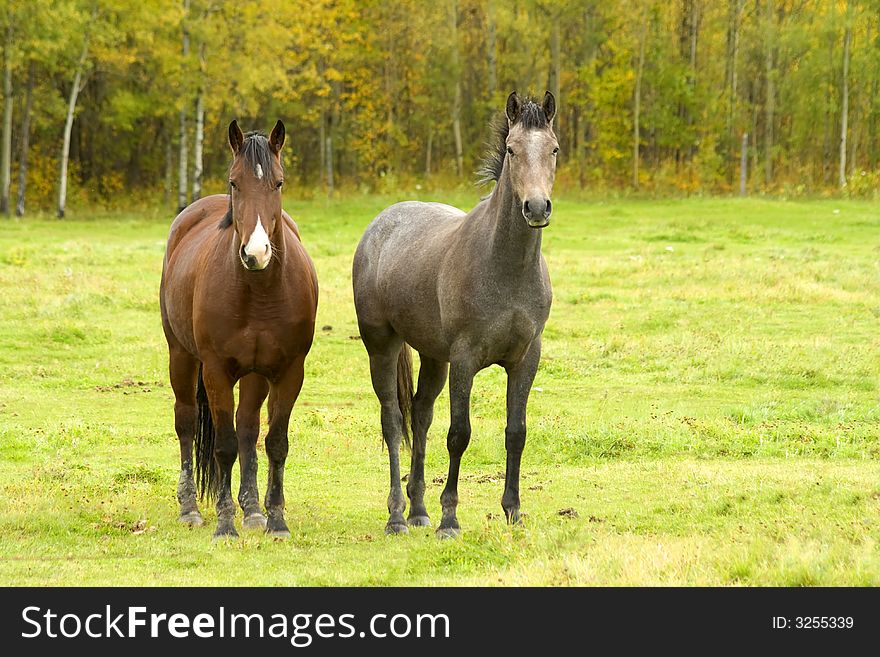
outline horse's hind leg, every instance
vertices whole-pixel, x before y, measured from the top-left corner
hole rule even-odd
[[[270,423],[266,441],[266,450],[269,461],[269,469],[265,505],[268,517],[266,528],[267,533],[277,538],[290,538],[290,533],[284,518],[285,499],[284,494],[284,469],[289,447],[288,433],[289,419],[295,402],[302,388],[304,377],[304,355],[293,363],[281,380],[272,383],[270,399]]]
[[[193,474],[193,442],[196,429],[197,416],[196,399],[196,383],[198,367],[198,361],[180,346],[176,344],[169,344],[169,370],[171,386],[175,395],[174,413],[175,417],[175,429],[179,440],[181,469],[177,489],[177,497],[180,507],[180,521],[190,525],[203,525],[203,519],[199,511],[196,499],[196,489]]]
[[[254,373],[242,378],[239,383],[239,402],[236,412],[236,431],[240,464],[240,486],[238,501],[244,513],[243,528],[265,529],[267,522],[266,516],[261,511],[257,480],[258,461],[256,451],[256,445],[260,428],[260,413],[262,405],[269,391],[269,383],[262,375]]]
[[[424,502],[425,485],[424,472],[427,433],[432,422],[435,401],[442,390],[447,378],[448,364],[420,355],[420,366],[417,391],[413,399],[412,414],[412,453],[410,473],[406,488],[407,494],[410,500],[410,510],[407,520],[408,524],[414,526],[430,526],[430,520]]]
[[[390,483],[390,491],[387,504],[389,513],[389,518],[385,530],[386,534],[406,533],[408,529],[403,515],[406,505],[400,482],[400,447],[403,434],[403,419],[397,395],[397,363],[403,344],[403,340],[389,329],[380,331],[366,330],[361,324],[361,334],[369,353],[372,384],[381,406],[381,423],[383,438],[389,451]]]

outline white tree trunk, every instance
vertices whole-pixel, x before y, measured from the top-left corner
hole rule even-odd
[[[204,165],[203,164],[204,126],[205,114],[204,104],[205,72],[205,43],[200,43],[199,48],[199,86],[196,99],[194,150],[193,156],[194,160],[194,166],[192,186],[192,201],[198,200],[201,196],[202,190]]]
[[[75,74],[69,97],[68,108],[64,131],[61,159],[59,189],[57,216],[63,218],[65,213],[67,190],[67,179],[70,144],[72,128],[78,96],[83,87],[83,71],[88,53],[89,39],[88,34],[84,42],[82,51]]]
[[[193,155],[194,159],[194,166],[192,188],[192,201],[198,200],[201,196],[203,173],[203,153],[204,131],[204,104],[202,91],[200,91],[196,100],[196,117],[194,151]]]
[[[0,194],[0,212],[8,215],[10,210],[11,166],[11,143],[13,110],[11,54],[12,40],[12,26],[11,19],[7,27],[5,48],[3,89],[4,97],[3,127],[2,138],[2,158],[0,158],[0,170],[2,170],[2,180]]]
[[[23,217],[25,210],[25,195],[27,172],[27,162],[29,147],[30,119],[31,115],[33,96],[33,90],[35,78],[35,63],[32,59],[29,64],[25,104],[23,112],[21,127],[21,140],[19,161],[18,192],[16,208],[16,216]]]

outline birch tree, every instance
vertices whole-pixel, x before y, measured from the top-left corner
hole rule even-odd
[[[67,196],[68,168],[70,149],[71,135],[78,98],[85,84],[85,70],[88,58],[92,26],[97,18],[97,3],[92,8],[91,19],[85,27],[80,55],[77,61],[68,99],[67,111],[63,135],[63,143],[60,158],[60,168],[57,213],[58,218],[63,218],[65,214]]]

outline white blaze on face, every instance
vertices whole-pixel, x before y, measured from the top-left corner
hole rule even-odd
[[[258,214],[255,228],[244,248],[245,255],[255,257],[257,262],[256,269],[264,269],[268,264],[271,257],[271,246],[269,237],[263,226],[260,216]]]
[[[263,171],[261,164],[257,163],[255,173],[258,180],[262,180],[264,174]]]

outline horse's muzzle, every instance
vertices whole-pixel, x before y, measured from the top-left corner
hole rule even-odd
[[[550,199],[528,199],[523,202],[522,211],[524,217],[530,227],[537,228],[543,228],[549,225],[552,211],[552,204]]]
[[[254,255],[250,255],[245,252],[245,247],[243,246],[240,250],[239,254],[241,262],[246,269],[250,271],[259,271],[266,268],[268,265],[268,258],[264,263],[260,263]]]

